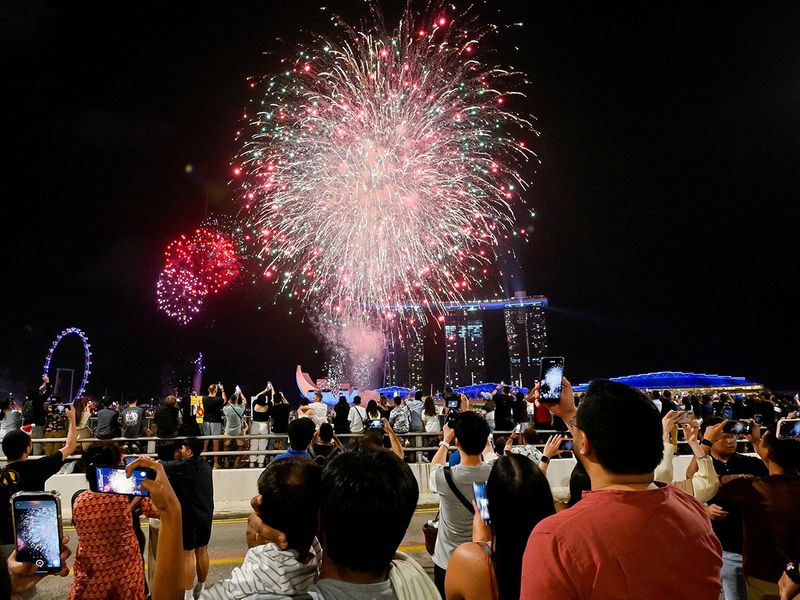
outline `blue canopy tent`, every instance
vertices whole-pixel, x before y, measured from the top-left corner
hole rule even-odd
[[[623,383],[638,389],[694,389],[698,388],[755,389],[761,387],[761,384],[750,381],[742,377],[736,377],[680,372],[674,372],[666,371],[636,375],[608,378],[612,381]],[[588,387],[590,383],[583,383],[572,388],[577,392],[584,392]]]

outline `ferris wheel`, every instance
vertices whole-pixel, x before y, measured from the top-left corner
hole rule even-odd
[[[49,350],[44,365],[43,372],[43,376],[49,376],[52,358],[56,349],[61,341],[67,336],[72,335],[77,335],[80,339],[82,343],[84,352],[84,366],[82,379],[76,395],[71,400],[72,403],[83,395],[91,372],[91,351],[87,336],[82,330],[73,327],[63,330],[56,338]]]

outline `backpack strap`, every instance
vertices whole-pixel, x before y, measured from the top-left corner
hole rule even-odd
[[[444,476],[449,487],[456,497],[470,513],[474,515],[475,511],[474,507],[471,503],[456,486],[452,477],[451,468],[448,466],[444,468]]]

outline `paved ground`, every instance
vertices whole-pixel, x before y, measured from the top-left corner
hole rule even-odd
[[[241,563],[247,548],[244,535],[246,524],[246,518],[229,518],[214,521],[211,543],[209,549],[211,563],[208,583],[211,584],[228,576],[232,569]],[[430,557],[425,550],[421,526],[428,520],[433,518],[436,512],[436,508],[420,508],[415,514],[401,546],[401,550],[408,553],[415,558],[432,578],[433,564]],[[51,576],[46,578],[39,584],[35,598],[45,600],[66,598],[73,577],[60,578]],[[74,528],[65,528],[65,533],[71,537],[70,545],[74,554],[77,539]],[[68,563],[72,565],[72,558]]]

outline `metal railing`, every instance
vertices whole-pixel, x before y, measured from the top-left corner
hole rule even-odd
[[[284,453],[288,447],[287,434],[269,433],[270,434],[236,435],[209,435],[191,436],[196,439],[209,442],[209,449],[201,454],[206,457],[245,457],[248,463],[251,456],[273,456]],[[165,437],[149,436],[143,436],[135,438],[120,437],[105,439],[101,439],[93,437],[79,438],[77,442],[80,450],[82,445],[98,442],[116,442],[123,446],[137,445],[141,447],[145,444],[144,451],[135,453],[136,455],[157,456],[156,448],[158,444],[174,442],[186,439],[186,436]],[[430,439],[441,439],[441,433],[417,432],[410,432],[403,434],[395,434],[403,443],[406,456],[414,456],[414,462],[423,462],[423,456],[438,450],[439,444],[427,445]],[[263,439],[270,440],[280,440],[284,447],[276,449],[250,450],[250,441]],[[212,451],[212,441],[236,442],[238,447],[243,441],[247,447],[234,450],[224,450]],[[67,437],[47,437],[31,439],[35,450],[38,444],[65,444]],[[350,439],[362,437],[364,433],[348,433],[335,435],[345,446]],[[564,434],[564,431],[552,430],[536,430],[542,440],[554,434]],[[513,431],[493,431],[494,440],[512,435]],[[80,460],[80,453],[73,453],[67,460]],[[544,446],[544,442],[533,445],[541,450]],[[682,446],[688,443],[680,438],[677,443]],[[32,459],[45,454],[43,454],[30,455]],[[747,444],[747,440],[741,439],[737,442]],[[4,463],[7,459],[0,456],[0,462]]]

